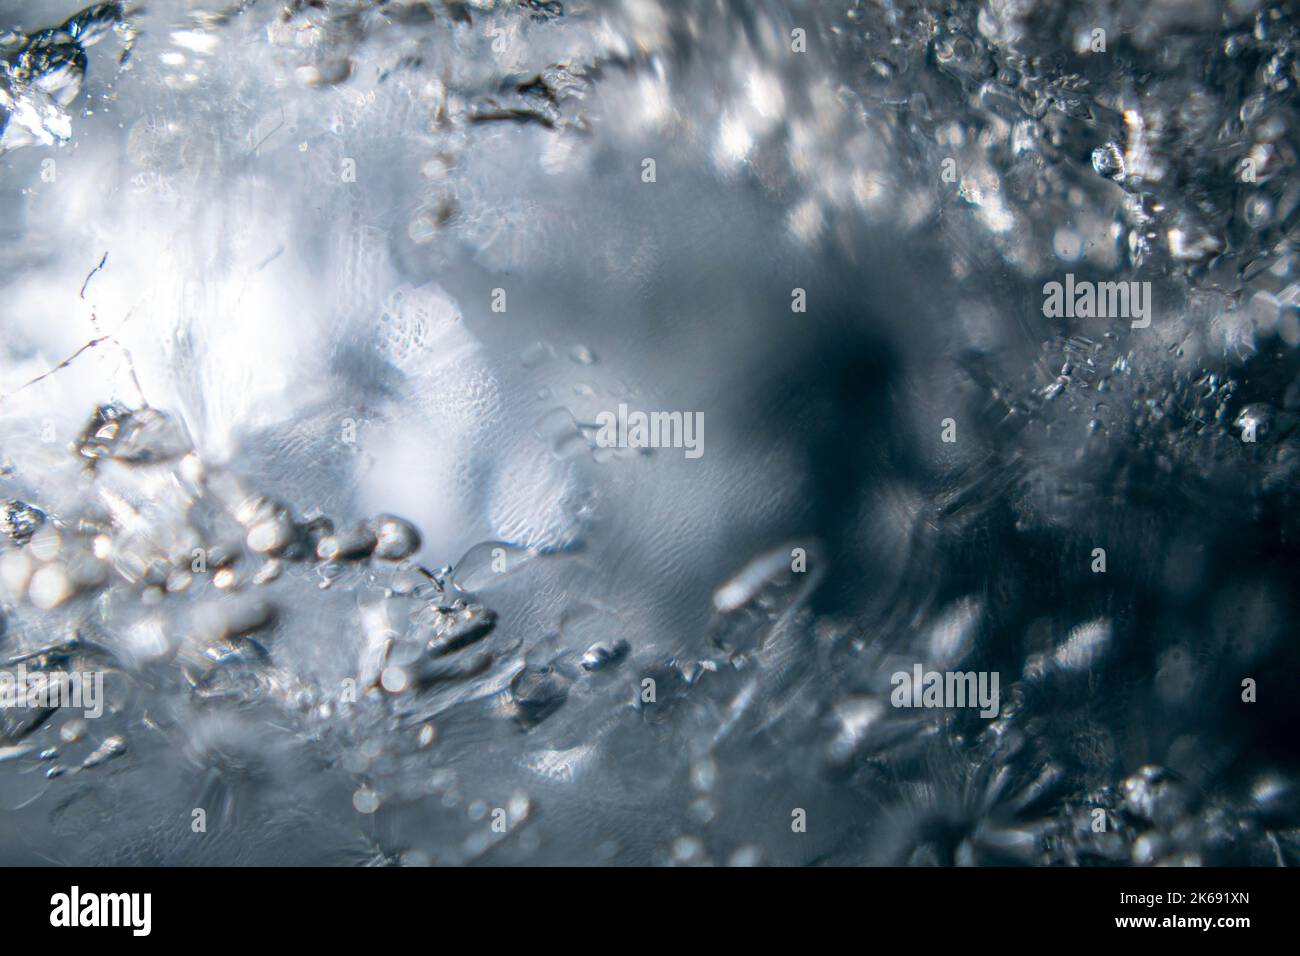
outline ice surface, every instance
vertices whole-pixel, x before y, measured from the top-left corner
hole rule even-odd
[[[0,3],[0,658],[8,669],[102,671],[104,715],[0,707],[0,859],[5,862],[304,863],[1295,863],[1300,844],[1294,735],[1297,412],[1300,408],[1294,10],[1261,2],[703,3],[286,2]],[[890,675],[915,665],[1000,673],[1000,716],[890,707]],[[597,417],[620,404],[704,414],[705,454],[599,446]],[[1044,283],[1079,278],[1152,283],[1152,323],[1043,316]]]

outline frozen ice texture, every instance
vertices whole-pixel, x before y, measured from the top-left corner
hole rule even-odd
[[[1297,28],[1283,6],[1252,2],[782,4],[350,2],[260,4],[0,4],[0,578],[4,667],[103,672],[105,714],[0,707],[0,861],[141,863],[1296,863],[1295,598],[1300,318],[1295,240]],[[918,666],[1001,674],[1000,716],[891,707],[891,674]],[[618,405],[704,413],[705,455],[597,446],[595,418]],[[1044,316],[1043,286],[1065,278],[1151,283],[1153,322]]]

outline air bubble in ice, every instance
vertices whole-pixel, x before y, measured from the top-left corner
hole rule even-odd
[[[378,542],[375,532],[367,522],[357,522],[345,530],[321,537],[316,548],[317,557],[325,561],[348,560],[360,560],[369,556],[374,550]]]
[[[588,671],[596,671],[617,663],[627,656],[629,649],[628,641],[621,639],[616,639],[610,642],[598,642],[590,646],[584,653],[580,662],[582,667]]]
[[[566,701],[569,691],[569,680],[552,666],[537,667],[525,666],[512,680],[509,688],[512,702],[516,710],[516,720],[526,729],[537,725],[561,707]]]
[[[375,556],[383,560],[400,561],[415,553],[420,548],[420,537],[418,531],[410,522],[393,515],[385,514],[376,517],[372,524],[376,535]]]
[[[490,541],[477,543],[454,565],[450,579],[452,585],[461,592],[468,594],[484,590],[520,570],[537,555],[536,550],[514,546],[500,541]]]

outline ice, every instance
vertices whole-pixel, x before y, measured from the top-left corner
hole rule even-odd
[[[0,707],[0,858],[6,862],[311,863],[1295,863],[1300,841],[1295,800],[1293,592],[1300,371],[1295,247],[1297,28],[1282,6],[1245,2],[783,4],[541,3],[98,4],[0,2],[0,658],[7,668],[104,672],[105,716]],[[890,675],[916,663],[1002,674],[998,716],[891,708]],[[703,413],[708,450],[599,448],[593,422],[617,405]],[[1069,272],[1083,281],[1150,282],[1153,319],[1046,317],[1042,287]]]

